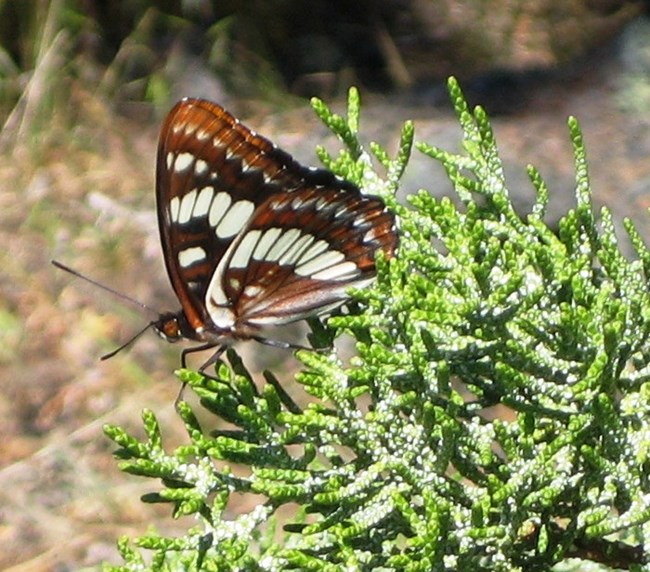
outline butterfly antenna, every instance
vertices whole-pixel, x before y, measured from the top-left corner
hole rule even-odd
[[[154,314],[158,313],[156,311],[140,301],[134,299],[123,293],[113,289],[88,277],[73,269],[55,260],[51,260],[51,262],[54,266],[104,290],[123,300]],[[130,344],[133,340],[143,333],[142,331],[131,340],[125,344],[125,346]],[[145,330],[151,325],[150,323]],[[121,349],[120,347],[115,353]]]
[[[124,343],[115,349],[108,353],[100,357],[100,360],[103,361],[111,358],[121,351],[128,347],[132,344],[142,335],[150,328],[154,326],[155,322],[151,322]]]

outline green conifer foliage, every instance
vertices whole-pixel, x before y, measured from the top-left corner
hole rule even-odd
[[[514,211],[491,128],[482,108],[469,110],[455,80],[449,80],[450,93],[463,130],[464,153],[454,154],[420,143],[417,148],[444,166],[458,197],[437,199],[424,189],[400,205],[393,198],[413,147],[413,124],[404,125],[396,158],[374,144],[368,146],[383,175],[379,175],[358,139],[359,95],[351,90],[348,119],[334,115],[318,100],[315,109],[347,147],[336,159],[319,149],[325,166],[384,198],[400,219],[400,249],[395,260],[378,259],[377,284],[354,294],[353,312],[312,323],[314,346],[324,348],[344,332],[355,339],[357,355],[345,365],[334,351],[297,353],[304,367],[296,379],[310,396],[305,407],[297,407],[271,372],[255,383],[233,350],[212,379],[187,370],[178,375],[197,393],[215,426],[201,426],[187,403],[178,407],[188,431],[188,445],[166,452],[154,413],[144,412],[144,442],[111,425],[105,433],[118,444],[122,470],[151,479],[152,493],[142,500],[171,504],[174,516],[196,515],[196,525],[184,537],[170,538],[154,533],[119,543],[125,564],[113,569],[296,570],[526,570],[545,570],[572,562],[600,562],[612,567],[641,570],[648,559],[650,539],[650,386],[648,382],[650,355],[650,253],[629,220],[625,224],[637,256],[631,261],[621,255],[609,210],[593,211],[583,142],[576,119],[568,120],[576,162],[576,205],[552,231],[543,220],[549,192],[536,169],[528,168],[538,198],[530,213],[523,216]],[[262,501],[247,512],[232,518],[227,509],[234,497],[255,493]],[[217,420],[228,422],[229,430],[214,430]]]

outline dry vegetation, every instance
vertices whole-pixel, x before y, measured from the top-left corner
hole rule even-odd
[[[144,403],[160,412],[169,411],[177,389],[172,376],[173,356],[166,359],[152,337],[144,338],[134,352],[100,363],[98,357],[127,336],[144,318],[123,307],[122,303],[55,270],[49,262],[54,256],[140,299],[162,303],[165,285],[158,256],[154,221],[151,166],[155,143],[155,128],[121,120],[90,93],[76,93],[68,108],[58,109],[46,131],[27,124],[24,114],[3,136],[4,149],[0,178],[2,204],[0,230],[6,248],[2,254],[2,296],[0,314],[3,323],[1,419],[4,446],[0,448],[3,524],[0,533],[4,546],[21,546],[17,553],[2,552],[0,568],[34,559],[35,569],[53,569],[55,562],[79,565],[96,550],[104,552],[114,545],[115,538],[137,523],[147,522],[151,514],[143,507],[133,505],[135,482],[122,483],[101,430],[103,420],[135,422]],[[68,123],[72,109],[78,122],[73,128]]]
[[[81,64],[88,75],[100,74],[85,62],[66,60],[65,44],[56,34],[43,49],[17,103],[5,118],[0,140],[0,239],[5,246],[0,255],[0,359],[2,363],[0,403],[0,505],[0,543],[11,550],[0,550],[0,569],[33,570],[73,569],[115,559],[115,541],[121,534],[140,534],[154,521],[161,531],[169,527],[169,509],[141,504],[137,499],[145,490],[138,481],[119,472],[101,428],[105,421],[138,428],[140,410],[148,406],[167,424],[170,444],[182,440],[181,426],[172,407],[180,386],[172,373],[178,365],[178,348],[168,347],[149,332],[133,348],[106,362],[97,360],[153,318],[102,291],[55,269],[49,262],[53,257],[161,311],[177,307],[163,268],[154,208],[153,171],[158,122],[150,112],[141,120],[120,116],[95,87],[60,73]],[[185,530],[187,523],[178,523],[179,530]]]
[[[154,410],[167,425],[170,444],[183,440],[182,429],[172,406],[180,386],[172,373],[178,365],[178,347],[171,347],[148,332],[132,348],[103,363],[97,358],[128,338],[152,317],[99,290],[50,266],[53,257],[159,310],[177,308],[163,268],[154,209],[153,170],[158,123],[122,119],[103,101],[87,91],[76,90],[69,104],[57,111],[44,133],[26,125],[24,116],[3,133],[4,152],[0,170],[0,238],[3,242],[0,304],[2,379],[0,430],[4,442],[0,450],[0,502],[3,506],[0,539],[5,546],[20,546],[19,550],[0,552],[0,568],[27,562],[36,570],[49,570],[62,563],[72,568],[95,563],[115,554],[114,544],[120,534],[141,534],[156,517],[161,531],[169,526],[169,509],[143,505],[136,500],[144,492],[137,480],[120,474],[111,455],[111,445],[101,432],[104,421],[139,428],[139,413],[144,407]],[[291,360],[289,353],[275,352],[270,360]],[[249,356],[249,364],[260,363],[258,346]]]

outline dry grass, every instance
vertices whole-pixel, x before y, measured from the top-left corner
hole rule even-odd
[[[174,357],[164,357],[155,339],[145,338],[135,350],[102,364],[96,359],[144,320],[100,291],[94,291],[53,268],[49,262],[54,256],[142,300],[162,300],[165,287],[155,240],[151,167],[155,141],[155,128],[121,121],[89,94],[76,93],[69,109],[62,108],[44,132],[26,124],[30,119],[23,114],[10,132],[2,132],[6,149],[0,170],[0,238],[7,247],[2,255],[0,318],[3,324],[2,359],[1,431],[6,443],[0,450],[3,520],[0,536],[6,546],[20,546],[19,551],[1,551],[0,569],[20,563],[27,569],[47,570],[63,564],[73,568],[110,553],[118,535],[128,533],[163,512],[136,504],[138,483],[123,481],[110,454],[111,444],[101,435],[103,421],[137,424],[138,410],[145,404],[169,416],[177,389],[170,374]],[[152,363],[159,364],[158,374],[143,372]],[[71,129],[65,124],[72,115],[80,121]],[[165,376],[168,383],[154,382]]]
[[[120,535],[137,536],[152,525],[162,532],[182,534],[194,521],[171,521],[169,507],[144,505],[138,497],[155,485],[121,474],[111,454],[114,445],[101,433],[104,422],[119,424],[141,434],[140,411],[148,407],[161,419],[167,446],[188,442],[173,406],[180,385],[172,373],[179,365],[179,346],[169,346],[149,332],[131,348],[102,363],[98,358],[128,339],[153,317],[51,266],[53,258],[160,311],[179,308],[164,271],[154,207],[154,163],[160,119],[148,108],[141,121],[120,116],[87,78],[101,78],[101,72],[86,69],[85,81],[73,80],[60,70],[73,66],[60,55],[65,52],[65,37],[55,34],[49,49],[44,49],[19,103],[5,120],[0,137],[0,242],[7,246],[0,254],[0,385],[0,433],[5,439],[0,451],[0,543],[16,549],[0,550],[0,569],[29,570],[77,569],[106,561],[118,562],[115,541]],[[241,347],[245,362],[252,372],[268,367],[289,381],[297,364],[289,352],[270,350],[251,343]],[[295,135],[316,122],[306,105],[291,119],[271,118],[270,135],[281,127],[280,145],[301,146],[305,156],[325,129],[309,135],[313,144]]]
[[[162,311],[178,307],[167,280],[160,251],[154,208],[153,171],[158,122],[139,122],[123,119],[91,92],[75,88],[44,126],[19,109],[2,132],[3,155],[0,164],[0,241],[7,246],[1,254],[0,291],[0,351],[1,369],[0,430],[4,442],[0,450],[1,543],[18,548],[0,551],[0,569],[33,570],[74,569],[116,559],[115,541],[121,535],[142,535],[152,523],[163,532],[174,526],[179,534],[187,529],[188,521],[171,522],[169,507],[144,506],[138,498],[153,485],[121,474],[111,454],[112,445],[102,434],[102,423],[109,422],[140,430],[140,411],[147,406],[161,418],[169,447],[184,441],[183,430],[173,408],[179,385],[172,372],[178,365],[178,347],[168,346],[149,332],[130,349],[103,363],[98,358],[134,333],[152,317],[130,308],[121,301],[54,268],[49,262],[53,257]],[[276,352],[269,358],[256,346],[246,360],[253,370],[267,359],[295,364],[288,352]]]

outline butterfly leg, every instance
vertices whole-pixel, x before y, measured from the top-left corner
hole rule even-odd
[[[315,348],[292,343],[280,340],[276,340],[265,338],[261,336],[251,336],[251,338],[259,343],[272,347],[280,348],[284,349],[303,350],[320,352],[327,351],[331,348]]]
[[[187,355],[215,347],[216,346],[210,343],[184,349],[181,353],[181,364],[183,369],[187,369]],[[220,346],[208,360],[200,367],[198,371],[203,374],[205,369],[210,365],[216,362],[226,349],[226,346]],[[178,404],[181,400],[187,383],[185,381],[181,387],[174,403],[176,409],[178,409]]]
[[[199,368],[199,372],[204,373],[204,370],[209,366],[217,362],[218,360],[225,351],[227,346],[223,345],[218,348],[206,362]],[[204,345],[201,349],[207,349]],[[213,346],[206,346],[209,347],[215,347]]]
[[[220,345],[216,351],[211,356],[198,370],[202,374],[206,376],[219,381],[218,379],[211,376],[205,372],[205,369],[218,361],[218,360],[228,347],[225,345]],[[215,347],[215,344],[211,343],[207,343],[202,345],[188,348],[185,348],[181,353],[181,364],[184,369],[187,369],[187,355],[193,353],[210,349]],[[186,383],[183,383],[176,402],[180,401]]]
[[[181,365],[183,369],[187,369],[187,355],[216,347],[214,343],[207,343],[202,345],[201,345],[183,349],[181,353]],[[225,347],[220,347],[210,359],[198,369],[201,373],[209,365],[214,362],[218,359],[225,349]]]

